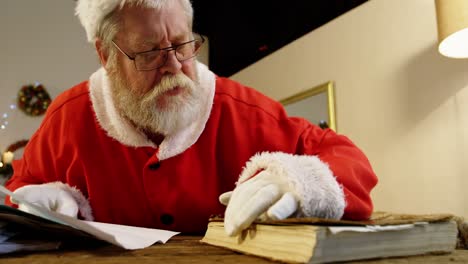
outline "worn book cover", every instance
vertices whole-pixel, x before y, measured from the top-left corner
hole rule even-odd
[[[104,243],[89,234],[69,226],[60,224],[19,210],[5,205],[0,205],[0,254],[10,253],[15,252],[30,251],[51,250],[65,247],[84,246],[94,246]]]
[[[341,261],[426,254],[434,252],[441,253],[448,253],[453,251],[456,245],[458,230],[452,215],[446,214],[411,215],[407,214],[395,214],[383,212],[376,212],[369,221],[356,221],[334,220],[315,218],[294,218],[278,221],[255,222],[252,226],[237,236],[231,237],[227,236],[224,230],[223,219],[219,217],[213,217],[210,221],[206,234],[201,241],[208,244],[228,248],[235,251],[290,263],[323,263]]]
[[[34,230],[40,233],[39,239],[47,239],[56,235],[62,239],[68,236],[75,237],[74,242],[82,238],[93,238],[97,240],[105,241],[128,250],[145,248],[159,242],[166,243],[170,238],[179,233],[172,231],[124,225],[82,220],[69,216],[58,213],[36,205],[23,199],[22,197],[15,194],[0,185],[0,193],[11,196],[17,201],[26,205],[29,209],[33,211],[34,215],[12,208],[6,206],[0,207],[2,214],[0,221],[9,224],[5,227],[11,230],[11,226],[18,226],[29,231],[20,233],[27,238],[31,238]],[[7,240],[11,241],[12,237]],[[4,241],[6,236],[4,235]]]

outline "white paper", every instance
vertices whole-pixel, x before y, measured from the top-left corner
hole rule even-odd
[[[409,229],[413,228],[415,225],[428,224],[425,222],[419,222],[417,223],[412,224],[390,225],[383,226],[379,225],[357,226],[342,226],[328,227],[329,231],[333,234],[336,234],[342,232],[370,232],[391,231]]]
[[[90,234],[100,239],[108,242],[114,245],[127,249],[139,249],[147,247],[158,242],[165,243],[173,236],[180,232],[177,232],[155,229],[137,227],[131,226],[112,224],[97,222],[79,220],[75,218],[57,213],[35,205],[26,201],[17,195],[0,185],[0,192],[10,196],[17,201],[26,205],[31,208],[34,214],[60,224],[67,225]]]
[[[135,249],[144,248],[152,245],[157,242],[166,243],[170,238],[179,233],[180,232],[175,232],[157,229],[144,228],[131,226],[103,223],[97,222],[83,221],[89,225],[94,227],[106,233],[114,235],[114,239],[113,244],[118,245],[126,249]]]

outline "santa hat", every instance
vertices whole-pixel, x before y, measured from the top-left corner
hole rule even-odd
[[[86,32],[88,41],[90,42],[94,42],[96,35],[98,27],[106,15],[113,11],[119,4],[124,4],[126,0],[78,0],[76,6],[75,13],[78,17]]]
[[[120,5],[120,9],[127,3],[142,4],[147,7],[156,8],[156,9],[161,8],[164,4],[171,3],[175,0],[161,0],[163,1],[155,0],[78,0],[75,10],[75,13],[78,17],[86,32],[88,41],[92,43],[95,41],[98,28],[104,18],[115,9]],[[190,0],[186,0],[181,2],[185,8],[188,16],[191,20],[193,17],[193,10],[191,5]]]

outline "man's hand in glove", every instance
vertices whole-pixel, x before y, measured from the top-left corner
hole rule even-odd
[[[26,185],[14,191],[15,194],[24,200],[32,204],[58,213],[77,218],[79,216],[87,220],[93,220],[91,208],[87,200],[79,190],[61,182],[32,185]],[[17,204],[19,209],[28,213],[35,214],[34,208],[29,208],[29,206],[16,200],[11,198],[12,203]]]
[[[295,213],[298,207],[298,199],[286,180],[279,176],[273,174],[265,170],[257,174],[256,176],[237,185],[234,191],[222,194],[219,198],[221,203],[228,205],[225,214],[225,229],[228,235],[234,236],[249,226],[257,218],[276,220],[284,219]]]

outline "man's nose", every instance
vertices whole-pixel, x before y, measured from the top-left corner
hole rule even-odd
[[[161,74],[175,74],[180,73],[182,66],[181,62],[177,59],[175,50],[167,50],[165,56],[167,57],[165,63],[159,70]]]

